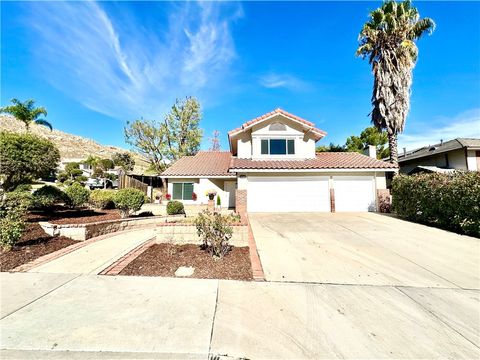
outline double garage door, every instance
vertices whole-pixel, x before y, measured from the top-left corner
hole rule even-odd
[[[248,177],[247,206],[249,212],[331,212],[330,197],[329,176],[291,177]],[[375,209],[374,180],[372,176],[333,176],[332,181],[335,197],[335,211],[343,212],[371,211]]]

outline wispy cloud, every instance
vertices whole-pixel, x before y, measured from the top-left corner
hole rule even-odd
[[[211,2],[158,3],[159,19],[168,8],[168,16],[162,20],[145,22],[129,13],[128,4],[122,3],[112,6],[91,2],[65,2],[28,3],[30,11],[26,21],[31,28],[35,46],[32,51],[35,60],[42,68],[41,76],[56,87],[89,108],[101,113],[122,119],[140,116],[151,117],[160,117],[173,102],[176,97],[191,95],[207,98],[212,89],[221,87],[228,79],[229,70],[236,56],[234,43],[231,34],[232,23],[243,14],[239,4],[233,3],[224,4]]]
[[[399,149],[405,147],[409,150],[433,144],[439,143],[441,139],[448,140],[459,137],[473,138],[480,138],[480,108],[473,109],[463,112],[451,118],[443,117],[438,117],[432,120],[431,122],[419,124],[414,132],[407,132],[399,136]],[[430,124],[437,124],[434,128]]]
[[[264,87],[269,88],[285,88],[294,91],[304,91],[308,90],[312,88],[311,84],[297,77],[290,74],[269,73],[261,76],[259,79],[260,84]]]

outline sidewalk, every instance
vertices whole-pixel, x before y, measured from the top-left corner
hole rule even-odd
[[[97,274],[121,257],[139,245],[155,236],[155,229],[146,229],[144,230],[137,230],[130,232],[125,232],[93,243],[39,266],[33,268],[28,272],[41,273],[54,273],[77,274]]]
[[[60,277],[56,274],[30,273],[0,273],[0,284],[2,307],[7,306],[9,310],[0,322],[1,359],[35,358],[50,359],[143,359],[204,359],[218,355],[222,358],[278,359],[387,358],[449,358],[462,359],[479,357],[479,292],[475,290],[381,286],[251,282],[144,277],[84,275]]]

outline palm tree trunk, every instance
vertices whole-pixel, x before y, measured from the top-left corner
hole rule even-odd
[[[388,134],[388,138],[390,154],[390,162],[396,164],[398,164],[398,157],[397,138],[397,134]]]

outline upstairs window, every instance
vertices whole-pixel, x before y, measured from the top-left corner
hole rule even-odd
[[[193,183],[173,183],[173,192],[172,196],[173,200],[192,200],[193,188]]]
[[[261,155],[295,155],[295,141],[292,139],[261,139]]]

